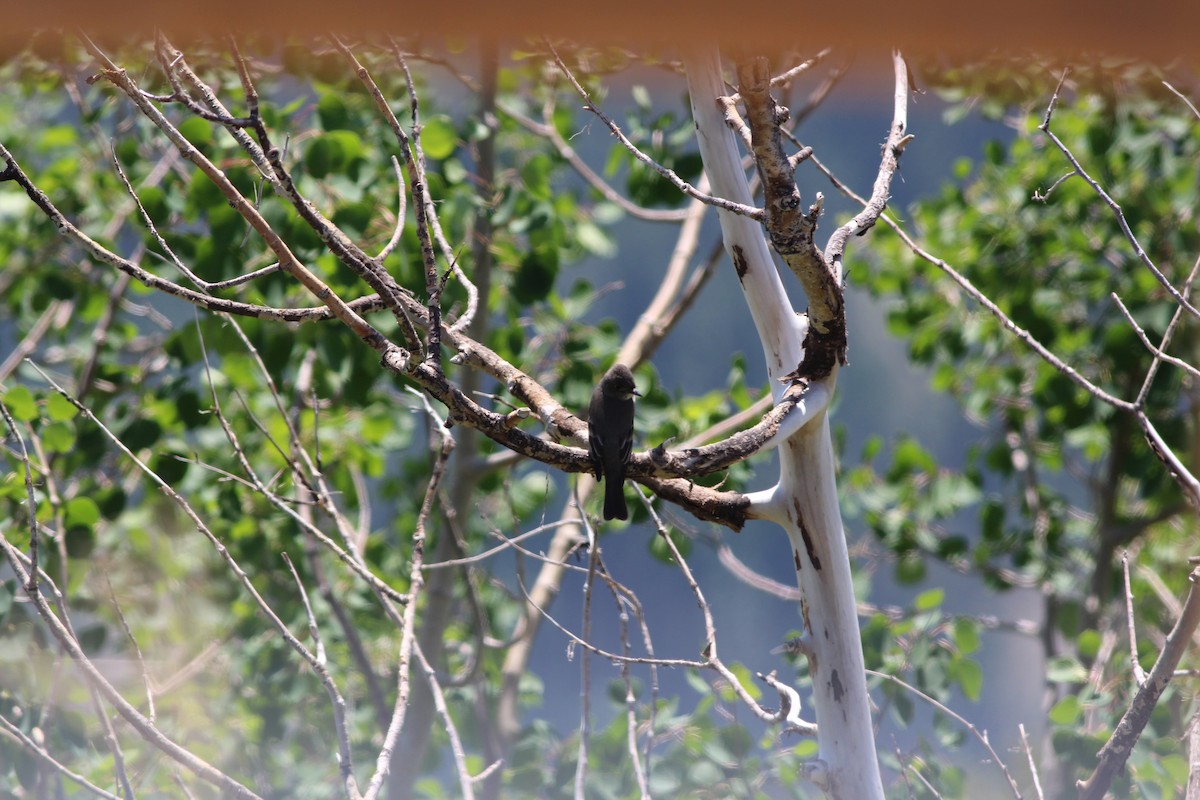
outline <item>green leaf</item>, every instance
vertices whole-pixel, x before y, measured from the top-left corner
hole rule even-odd
[[[583,249],[593,255],[603,258],[613,258],[617,253],[617,246],[614,240],[599,226],[587,221],[582,221],[576,227],[576,240]]]
[[[67,527],[84,526],[91,526],[100,520],[100,511],[97,505],[90,497],[78,496],[69,500],[65,507],[65,518]]]
[[[1099,632],[1094,629],[1088,629],[1081,632],[1078,637],[1076,646],[1080,656],[1087,659],[1094,658],[1099,651],[1102,638]]]
[[[815,738],[806,738],[791,747],[795,756],[803,760],[815,758],[819,751],[819,744]]]
[[[548,499],[552,486],[546,474],[542,472],[532,472],[522,476],[511,484],[511,501],[514,512],[519,516],[533,511],[544,506]]]
[[[980,519],[982,536],[985,541],[992,542],[998,541],[1002,538],[1006,511],[1004,506],[996,501],[989,501],[983,505]]]
[[[74,448],[76,440],[76,432],[73,425],[63,422],[53,422],[43,427],[41,431],[41,437],[43,445],[48,451],[56,453],[68,453]]]
[[[94,496],[98,507],[104,517],[109,520],[113,520],[125,510],[128,497],[123,489],[118,485],[96,492]]]
[[[652,556],[663,563],[673,565],[675,561],[674,555],[662,535],[652,537],[649,541],[649,549]],[[686,559],[692,550],[692,543],[690,539],[676,532],[666,534],[671,536],[671,540],[683,558]],[[640,503],[630,506],[631,513],[636,513]]]
[[[47,150],[71,147],[77,145],[78,133],[75,127],[68,125],[55,125],[42,130],[39,135],[39,144]]]
[[[189,461],[180,459],[183,454],[171,452],[164,452],[156,455],[148,465],[168,486],[177,486],[183,479],[190,465]]]
[[[635,103],[643,110],[649,110],[652,106],[650,93],[644,85],[638,84],[631,87],[631,93]]]
[[[451,157],[446,159],[442,162],[443,174],[447,183],[452,186],[457,186],[465,183],[470,179],[470,174],[468,170],[458,158]]]
[[[1082,706],[1078,697],[1074,695],[1067,695],[1057,702],[1050,710],[1048,717],[1053,724],[1064,726],[1073,726],[1082,714]]]
[[[421,145],[426,157],[432,160],[441,160],[447,158],[455,151],[458,141],[457,133],[450,118],[444,115],[437,115],[425,121],[422,125],[420,139]]]
[[[979,626],[976,621],[965,617],[960,617],[954,620],[954,642],[959,652],[965,656],[978,650],[980,646]]]
[[[926,570],[924,561],[920,555],[910,553],[902,556],[895,562],[894,573],[897,582],[909,585],[918,583],[924,579]]]
[[[151,419],[137,419],[132,422],[120,433],[119,438],[129,449],[135,452],[144,448],[152,446],[161,437],[162,429],[158,422]]]
[[[1176,787],[1182,786],[1187,782],[1191,767],[1187,758],[1178,753],[1169,753],[1162,756],[1159,763]]]
[[[911,438],[905,437],[895,448],[890,474],[898,477],[910,471],[933,472],[936,468],[936,463],[930,454],[921,447],[917,441]]]
[[[688,777],[694,785],[708,786],[717,784],[723,776],[722,771],[711,760],[699,760],[692,763],[688,770]],[[721,763],[730,763],[723,759]]]
[[[25,422],[32,421],[38,417],[37,401],[29,388],[23,385],[17,385],[5,392],[3,399],[4,404],[15,420]]]
[[[557,258],[548,258],[537,252],[528,252],[522,259],[510,287],[514,300],[523,305],[528,305],[545,299],[552,289],[558,270]]]
[[[941,606],[945,595],[945,590],[939,587],[922,592],[915,599],[914,606],[917,611],[928,611]]]
[[[539,200],[552,200],[550,177],[553,167],[553,163],[547,154],[539,153],[528,159],[523,163],[520,169],[520,175],[523,183],[532,196]]]
[[[304,166],[306,170],[312,177],[320,179],[325,177],[337,168],[341,160],[341,154],[339,150],[339,144],[334,138],[323,136],[316,139],[309,144],[304,154]]]
[[[719,729],[718,734],[724,746],[736,760],[744,759],[750,752],[753,746],[753,740],[746,728],[740,725],[731,725]]]
[[[980,699],[983,682],[983,674],[981,666],[975,661],[964,658],[957,658],[952,664],[950,672],[962,691],[965,697],[974,702]]]
[[[862,450],[862,461],[867,462],[872,461],[882,451],[883,445],[883,438],[877,435],[872,435],[867,438]]]
[[[366,144],[357,132],[350,130],[338,130],[327,133],[324,138],[336,144],[339,160],[337,168],[341,169],[365,157],[367,150]]]
[[[327,131],[349,128],[351,126],[349,110],[342,96],[337,91],[325,91],[318,100],[317,113],[320,124]]]
[[[178,130],[188,141],[199,149],[204,150],[212,143],[214,137],[212,124],[201,118],[192,116],[178,126]]]
[[[958,474],[950,473],[942,473],[931,485],[929,495],[933,513],[939,516],[948,516],[959,509],[977,502],[981,496],[979,489],[966,477]]]
[[[707,696],[711,694],[712,688],[698,672],[694,670],[687,670],[685,674],[685,679],[692,689],[702,696]]]

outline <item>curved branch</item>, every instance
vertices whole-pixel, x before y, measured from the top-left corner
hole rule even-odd
[[[820,383],[809,386],[798,382],[792,384],[785,392],[784,396],[755,426],[733,434],[716,443],[669,452],[661,445],[650,451],[647,459],[654,469],[652,474],[658,477],[692,477],[706,475],[722,470],[755,454],[773,448],[827,409],[832,394],[826,383]],[[639,455],[631,460],[626,473],[631,477],[638,477],[642,474],[643,456]]]
[[[845,331],[844,301],[840,284],[813,239],[823,199],[819,192],[812,206],[805,210],[794,178],[795,166],[784,151],[781,127],[789,118],[788,110],[777,104],[770,90],[771,78],[767,58],[755,58],[737,65],[740,92],[746,106],[746,121],[751,132],[751,147],[764,192],[764,226],[774,248],[800,280],[809,302],[810,330],[806,341],[804,364],[815,364],[809,345],[815,338],[832,338],[839,352],[835,353],[837,363],[844,363]],[[828,375],[835,365],[831,362],[805,376],[819,379]]]
[[[819,192],[810,208],[804,211],[794,176],[796,165],[812,153],[806,148],[795,158],[789,158],[783,148],[782,126],[789,118],[788,110],[778,105],[770,93],[771,82],[766,59],[759,58],[739,65],[738,74],[755,161],[764,186],[765,226],[773,246],[800,280],[809,301],[810,324],[804,344],[805,356],[797,374],[808,379],[821,379],[846,362],[847,339],[844,303],[842,257],[849,235],[862,235],[874,225],[887,205],[891,181],[897,169],[899,157],[911,137],[906,135],[907,119],[908,70],[903,59],[897,51],[893,55],[895,78],[895,103],[893,120],[870,199],[864,203],[863,211],[833,232],[823,254],[813,240],[824,197]]]
[[[831,236],[825,248],[826,261],[834,270],[840,283],[843,275],[842,258],[849,235],[862,236],[875,225],[888,203],[891,182],[898,168],[899,157],[913,136],[906,133],[907,127],[907,104],[909,89],[907,65],[899,52],[894,50],[893,61],[895,77],[894,108],[893,121],[886,141],[883,146],[882,158],[871,195],[861,212],[837,229]]]

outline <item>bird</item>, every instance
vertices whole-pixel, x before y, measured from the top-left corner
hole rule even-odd
[[[626,465],[631,454],[634,416],[634,396],[639,396],[630,368],[618,363],[608,370],[593,391],[589,406],[589,455],[596,478],[605,482],[603,516],[605,520],[629,518],[623,492]]]

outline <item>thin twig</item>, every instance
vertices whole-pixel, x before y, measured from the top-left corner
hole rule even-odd
[[[1093,383],[1047,348],[1028,331],[1018,325],[996,304],[946,261],[933,255],[924,249],[897,223],[885,215],[883,219],[909,249],[918,257],[941,270],[967,294],[996,319],[1001,325],[1051,366],[1096,399],[1122,411],[1133,412],[1137,409],[1135,404],[1112,395]]]
[[[866,674],[888,680],[928,703],[939,711],[955,720],[974,736],[987,751],[992,760],[1001,771],[1009,786],[1014,796],[1018,800],[1022,797],[1019,786],[1009,771],[1005,763],[991,744],[986,733],[944,704],[907,683],[898,677],[887,673],[867,669]]]
[[[585,102],[585,109],[592,112],[604,123],[623,146],[639,161],[652,169],[670,182],[683,193],[706,204],[760,221],[764,218],[763,210],[704,193],[682,179],[673,171],[659,164],[639,149],[624,135],[619,126],[600,109],[592,100],[589,93],[580,84],[554,47],[547,41],[546,43],[561,71]]]
[[[268,487],[259,477],[251,465],[239,440],[221,410],[219,399],[216,394],[215,385],[211,380],[211,367],[208,362],[207,350],[201,338],[201,350],[206,368],[210,373],[210,390],[217,416],[240,464],[254,486],[255,490],[293,520],[334,554],[378,594],[394,602],[403,604],[408,602],[408,597],[398,592],[380,578],[373,574],[362,559],[361,555],[351,548],[345,549],[332,540],[318,526],[313,525]],[[330,494],[326,486],[322,494],[327,498]],[[339,530],[345,535],[345,529],[339,525]]]
[[[1179,97],[1188,107],[1199,120],[1200,118],[1200,110],[1198,110],[1196,106],[1188,97],[1184,95],[1171,84],[1167,81],[1163,81],[1163,85]]]
[[[543,122],[538,121],[520,111],[517,107],[497,99],[494,109],[536,135],[548,139],[563,159],[567,161],[585,181],[605,198],[635,218],[656,222],[677,222],[683,220],[688,213],[687,209],[654,209],[638,205],[614,188],[589,166],[559,133],[550,116],[552,96],[543,108]],[[481,89],[479,83],[464,73],[448,60],[423,55],[424,60],[444,68],[467,88],[478,93]]]
[[[585,792],[591,727],[591,706],[590,701],[591,679],[591,653],[585,649],[581,655],[580,670],[581,675],[580,688],[580,715],[576,765],[574,777],[574,792],[575,800],[586,800]],[[589,548],[588,569],[583,588],[582,627],[582,636],[586,639],[591,640],[592,602],[592,592],[600,554],[600,547],[594,543]]]
[[[823,61],[833,52],[832,48],[824,48],[814,56],[775,76],[770,79],[770,85],[774,88],[787,88],[795,78],[804,73]],[[741,99],[740,93],[735,92],[728,97],[732,103],[738,103]]]
[[[474,800],[474,783],[480,776],[471,776],[462,743],[450,713],[436,673],[419,646],[414,642],[413,653],[429,684],[436,709],[443,722],[448,737],[458,779],[462,800]]]
[[[1137,323],[1132,314],[1118,295],[1114,292],[1110,295],[1125,318],[1146,348],[1156,359],[1168,363],[1189,373],[1195,378],[1200,379],[1200,369],[1179,358],[1167,354],[1150,340],[1145,330]],[[1200,260],[1196,263],[1200,266]],[[1173,317],[1173,321],[1178,317]]]
[[[1145,673],[1139,662],[1137,651],[1137,641],[1134,617],[1134,598],[1130,582],[1129,562],[1128,555],[1123,553],[1121,558],[1124,584],[1128,642],[1130,653],[1130,663],[1136,685],[1140,687],[1144,684],[1146,677]]]
[[[1031,748],[1024,724],[1020,723],[1018,727],[1023,750],[1026,755],[1034,788],[1035,793],[1038,800],[1044,800],[1044,795],[1040,781],[1039,772]]]
[[[154,693],[152,681],[149,675],[144,658],[136,637],[132,631],[117,599],[107,572],[104,572],[104,578],[111,602],[124,632],[132,645],[135,657],[139,667],[146,696],[147,710],[147,716],[151,721],[155,721],[156,715],[154,701]]]
[[[737,677],[718,656],[715,624],[711,609],[695,577],[671,536],[669,530],[652,505],[639,491],[638,494],[656,526],[657,534],[663,539],[673,559],[694,596],[703,616],[705,631],[705,642],[702,652],[705,665],[714,670],[724,678],[734,692],[755,715],[766,722],[779,722],[786,710],[782,709],[774,714],[761,707]]]

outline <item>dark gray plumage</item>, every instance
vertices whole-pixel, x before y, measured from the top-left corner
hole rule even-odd
[[[603,519],[627,519],[628,515],[623,493],[623,485],[626,467],[631,452],[634,417],[634,396],[638,394],[632,373],[625,365],[615,364],[603,377],[592,394],[589,406],[589,453],[597,480],[603,480],[605,484]]]

